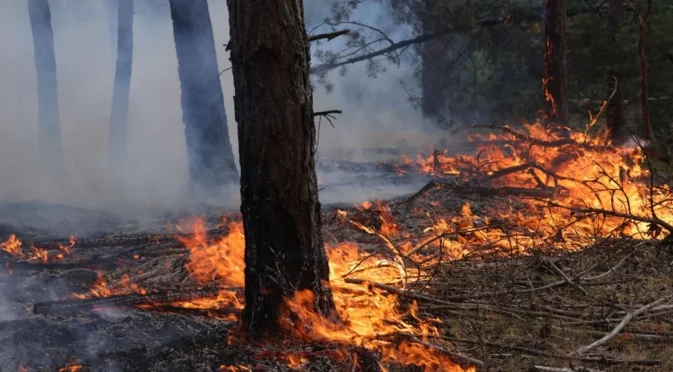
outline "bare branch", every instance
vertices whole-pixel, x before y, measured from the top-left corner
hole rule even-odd
[[[670,300],[673,296],[666,296],[632,311],[627,313],[620,323],[609,333],[600,339],[588,345],[582,347],[578,349],[577,353],[582,354],[587,352],[607,342],[613,338],[628,324],[631,319],[648,310],[665,301]]]
[[[309,42],[311,42],[323,39],[331,40],[339,36],[347,34],[351,32],[348,28],[343,30],[327,33],[323,33],[310,36],[309,37]]]

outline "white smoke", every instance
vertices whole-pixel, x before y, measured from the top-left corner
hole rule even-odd
[[[134,56],[130,98],[128,144],[130,164],[125,174],[112,174],[108,169],[107,146],[116,50],[114,37],[116,17],[109,10],[110,0],[91,0],[85,1],[51,0],[52,22],[55,40],[65,170],[61,180],[53,180],[40,171],[37,147],[37,91],[31,29],[25,0],[3,0],[0,4],[0,150],[0,202],[34,200],[91,208],[147,210],[167,208],[183,202],[187,179],[184,128],[181,117],[180,88],[168,1],[137,1],[134,23]],[[332,128],[323,121],[320,134],[320,156],[366,160],[368,155],[360,149],[426,144],[437,139],[421,130],[421,115],[411,107],[400,80],[413,83],[412,72],[407,66],[390,66],[387,72],[375,79],[367,79],[365,65],[353,65],[345,76],[330,75],[335,88],[332,94],[317,86],[314,99],[316,110],[339,109],[345,111]],[[224,47],[229,38],[226,0],[210,0],[210,8],[220,69],[230,68],[229,56]],[[233,108],[233,79],[230,69],[221,75],[232,145],[237,155],[238,148]],[[363,9],[361,20],[389,29],[397,40],[405,38],[388,19],[384,8]],[[329,15],[331,1],[305,3],[309,26]],[[235,191],[221,204],[236,205],[238,196]],[[333,41],[335,49],[340,41]]]

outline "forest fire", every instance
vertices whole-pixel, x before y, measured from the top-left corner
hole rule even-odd
[[[70,255],[70,250],[74,245],[76,241],[75,237],[71,237],[68,244],[58,244],[59,253],[50,254],[48,250],[32,246],[27,250],[23,250],[22,247],[23,243],[21,241],[15,234],[11,234],[6,241],[0,243],[0,250],[4,251],[16,259],[25,259],[30,262],[40,262],[45,263],[52,259],[59,260]]]
[[[331,345],[327,350],[306,351],[298,347],[277,355],[270,350],[267,354],[290,369],[301,370],[317,355],[339,360],[352,360],[351,365],[363,367],[362,350],[376,354],[376,366],[383,371],[390,365],[415,365],[427,371],[475,371],[481,362],[452,351],[453,346],[445,342],[445,319],[421,310],[418,301],[424,301],[421,290],[433,286],[432,277],[443,262],[486,253],[506,257],[527,255],[535,251],[578,251],[608,237],[626,237],[637,239],[663,238],[673,217],[667,186],[652,185],[645,160],[636,147],[610,148],[599,140],[577,132],[565,137],[549,133],[539,124],[525,126],[526,134],[507,127],[498,127],[504,134],[473,135],[469,139],[477,144],[477,155],[450,156],[447,152],[400,160],[403,165],[433,176],[434,181],[407,200],[417,198],[432,187],[456,194],[477,194],[483,197],[498,196],[488,208],[477,200],[466,198],[452,210],[442,209],[442,200],[427,201],[427,209],[415,206],[400,215],[400,206],[407,202],[366,201],[348,210],[338,209],[331,213],[330,229],[351,234],[328,242],[326,250],[330,266],[330,284],[339,318],[337,322],[313,311],[314,296],[311,291],[299,291],[291,298],[286,298],[280,322],[282,327],[293,336],[291,345]],[[191,280],[203,288],[214,288],[210,293],[182,297],[141,284],[140,278],[150,275],[143,269],[125,272],[112,281],[99,271],[97,280],[88,292],[70,297],[83,301],[109,298],[126,302],[125,296],[134,296],[128,306],[156,312],[189,311],[220,320],[237,321],[243,307],[245,237],[242,222],[231,215],[217,230],[209,230],[205,218],[180,220],[172,238],[187,249],[180,260]],[[58,256],[21,251],[21,240],[12,234],[0,247],[16,259],[44,260]],[[52,244],[61,255],[68,257],[76,241],[72,236],[67,243]],[[246,371],[245,365],[221,365],[222,371]],[[132,253],[133,260],[146,266],[156,260],[143,261],[138,253]],[[240,343],[238,335],[229,338],[229,343]],[[158,264],[168,270],[172,265]],[[362,237],[352,241],[354,233]]]

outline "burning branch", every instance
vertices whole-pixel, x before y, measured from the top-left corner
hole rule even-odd
[[[92,298],[81,300],[69,300],[38,302],[33,305],[33,313],[37,315],[43,314],[44,315],[76,312],[104,308],[126,308],[150,304],[160,304],[191,301],[204,298],[216,297],[223,288],[209,288],[184,292],[157,292],[146,294],[134,294]]]

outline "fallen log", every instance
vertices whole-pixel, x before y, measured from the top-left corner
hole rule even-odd
[[[223,316],[222,317],[230,315],[240,316],[241,310],[234,308],[225,308],[209,309],[191,308],[183,307],[172,305],[157,305],[147,309],[147,310],[153,312],[162,312],[179,314],[184,315],[207,317],[210,318],[214,317]]]
[[[192,301],[198,299],[215,297],[223,288],[206,288],[202,289],[183,292],[157,292],[146,294],[135,294],[116,295],[105,297],[98,297],[80,300],[78,299],[40,302],[34,304],[33,309],[33,313],[37,315],[45,315],[63,313],[69,313],[104,308],[126,308],[149,304],[162,304],[178,302]]]
[[[87,262],[77,263],[55,262],[39,262],[23,261],[7,262],[5,266],[10,271],[22,271],[26,272],[50,270],[58,271],[59,270],[84,269],[93,269],[97,270],[117,268],[118,264],[116,261],[109,260],[105,261]]]
[[[182,245],[178,238],[187,238],[193,235],[189,233],[177,233],[173,234],[157,233],[158,234],[108,235],[90,238],[76,239],[73,248],[93,248],[116,247],[138,247],[138,249],[153,248],[168,248]],[[32,241],[26,241],[27,244],[44,249],[51,250],[58,250],[62,246],[69,246],[70,240],[63,239],[48,239],[50,240]],[[229,230],[227,226],[206,231],[206,236],[213,236],[226,235]]]
[[[474,186],[468,185],[456,185],[435,180],[432,180],[417,192],[407,199],[407,201],[412,201],[431,189],[440,188],[463,194],[476,194],[484,197],[501,196],[531,197],[534,198],[553,198],[557,189],[551,188],[538,188],[534,189],[515,187],[504,186],[498,187]]]

